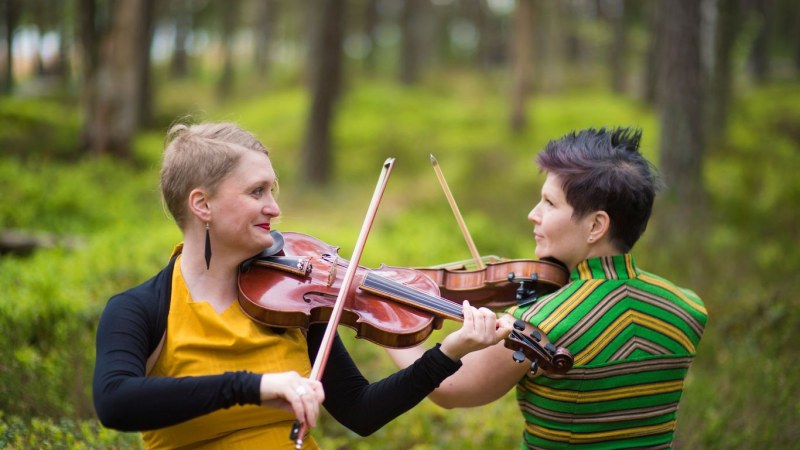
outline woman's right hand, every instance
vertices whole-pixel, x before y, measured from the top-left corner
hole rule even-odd
[[[320,411],[320,407],[325,397],[321,382],[300,376],[297,372],[291,371],[290,372],[272,373],[262,374],[260,386],[260,396],[262,405],[294,412],[297,420],[312,427],[316,426],[316,421]]]
[[[506,322],[498,321],[496,314],[489,309],[484,307],[478,308],[472,307],[466,299],[463,303],[463,310],[464,320],[461,328],[445,337],[441,344],[440,349],[444,354],[456,362],[469,353],[492,346],[505,339],[511,332],[512,326]]]

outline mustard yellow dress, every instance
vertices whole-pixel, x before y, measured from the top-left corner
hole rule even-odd
[[[305,336],[298,330],[288,330],[283,334],[277,334],[249,319],[235,302],[226,310],[218,314],[211,305],[201,299],[193,300],[182,276],[179,261],[176,261],[172,281],[172,292],[164,345],[158,359],[148,376],[182,377],[220,374],[224,372],[246,370],[257,373],[281,372],[293,370],[307,377],[311,371]],[[295,418],[291,412],[253,405],[237,406],[224,409],[169,427],[143,432],[143,439],[148,449],[216,449],[235,450],[258,449],[294,449],[294,443],[288,438]],[[303,449],[310,450],[319,448],[310,435],[304,441]]]

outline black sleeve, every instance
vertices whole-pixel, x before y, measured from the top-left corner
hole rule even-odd
[[[227,372],[219,375],[175,378],[145,376],[146,360],[154,347],[153,338],[160,340],[164,330],[153,330],[159,314],[157,301],[144,301],[141,296],[119,295],[110,300],[101,316],[96,337],[96,358],[93,387],[95,409],[99,419],[104,426],[123,431],[139,431],[169,426],[224,408],[239,404],[260,404],[260,375],[247,372]]]
[[[428,351],[412,365],[374,383],[370,383],[361,373],[351,358],[337,333],[322,378],[326,397],[324,406],[335,419],[348,428],[362,436],[368,436],[416,405],[434,390],[445,379],[457,371],[461,366],[461,362],[455,362],[441,352],[438,345]],[[308,336],[309,354],[313,364],[325,331],[324,324],[310,327]]]

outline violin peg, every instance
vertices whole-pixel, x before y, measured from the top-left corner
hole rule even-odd
[[[525,355],[521,348],[520,350],[515,351],[512,356],[513,360],[517,363],[521,363],[525,361]]]
[[[538,360],[535,360],[531,363],[530,370],[531,375],[535,374],[537,372],[538,368]]]
[[[525,328],[525,324],[522,320],[518,319],[514,321],[513,328],[519,331],[523,331]]]
[[[530,335],[531,338],[538,342],[539,341],[541,341],[542,336],[540,332],[538,330],[534,330]]]
[[[549,353],[554,354],[556,351],[556,347],[551,343],[547,343],[545,346],[545,348]]]

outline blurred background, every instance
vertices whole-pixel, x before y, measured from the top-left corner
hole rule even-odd
[[[436,156],[480,254],[532,259],[535,248],[526,214],[535,205],[542,180],[532,158],[550,140],[585,127],[633,126],[643,129],[643,152],[658,167],[666,183],[649,228],[633,252],[639,265],[698,292],[711,315],[679,411],[675,448],[792,448],[800,438],[799,361],[800,252],[796,235],[800,203],[800,3],[792,0],[301,0],[0,0],[0,448],[140,448],[139,435],[104,429],[95,419],[91,396],[95,326],[106,301],[113,294],[144,281],[164,265],[180,234],[160,204],[158,173],[165,132],[176,121],[234,121],[255,134],[268,146],[281,183],[279,229],[309,233],[340,249],[340,256],[349,259],[384,159],[394,156],[396,164],[361,261],[366,266],[426,267],[471,257],[431,166],[429,156]],[[516,448],[523,423],[512,392],[483,408],[447,411],[426,401],[369,438],[359,438],[327,416],[313,434],[325,449]],[[383,350],[342,327],[340,332],[365,375],[373,381],[395,370]]]

